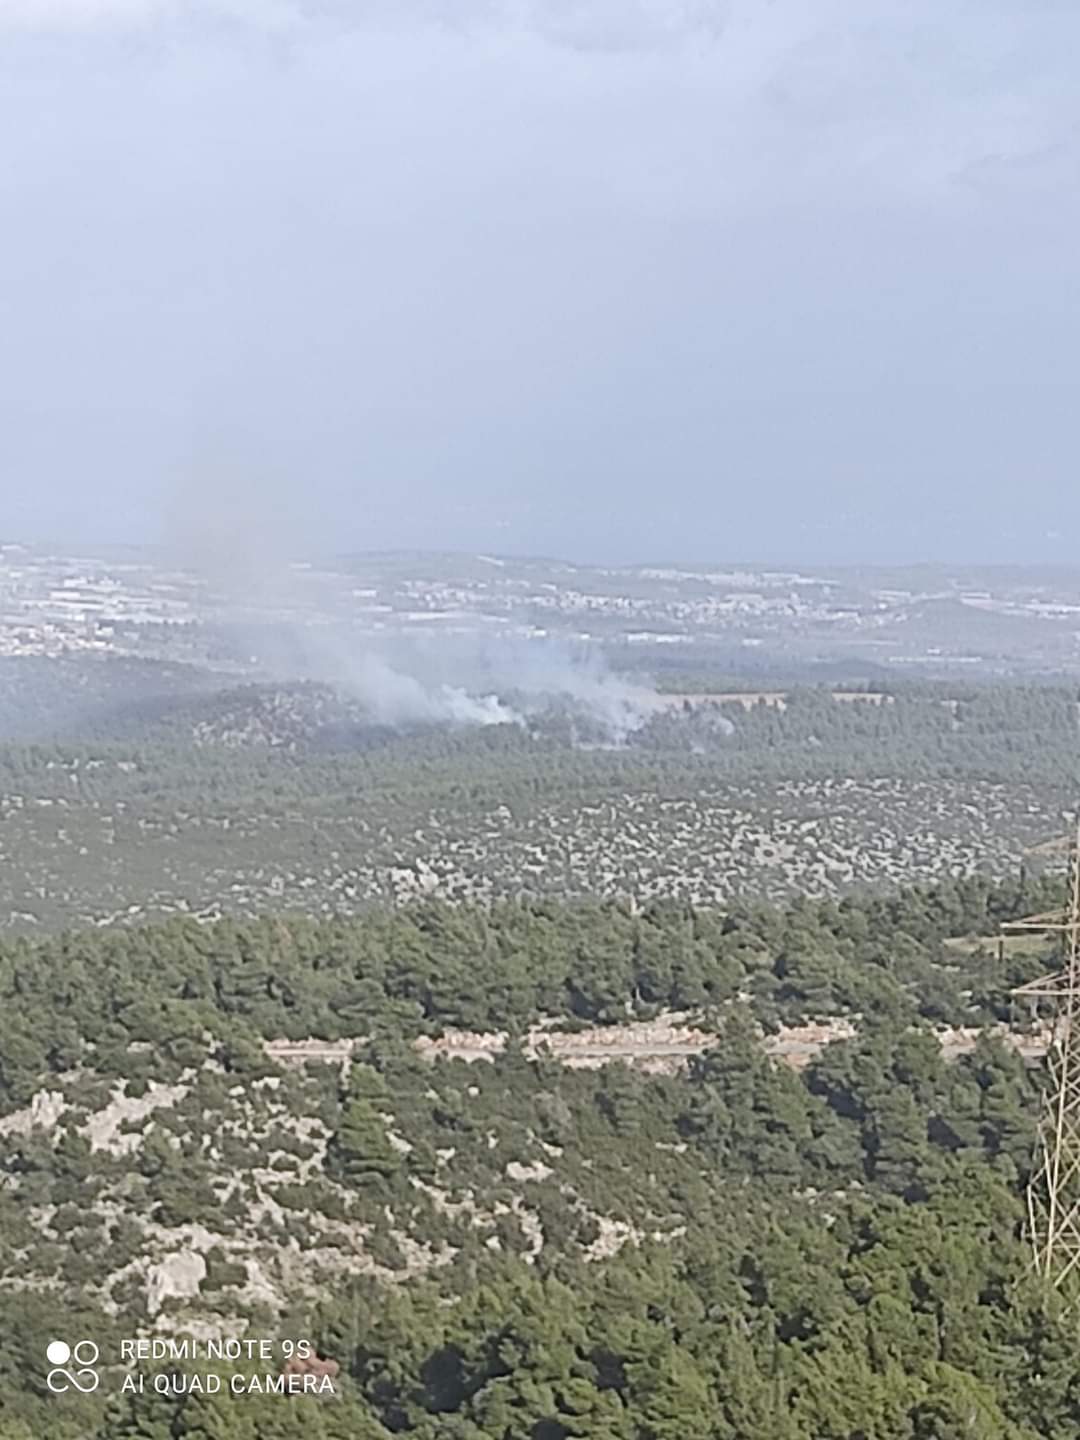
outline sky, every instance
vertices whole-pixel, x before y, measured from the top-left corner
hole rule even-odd
[[[603,562],[754,559],[789,562],[1067,561],[1079,556],[1080,222],[1080,9],[1073,0],[262,0],[0,0],[0,538],[79,543],[207,537],[228,552],[257,535],[298,551],[415,547],[555,555]]]

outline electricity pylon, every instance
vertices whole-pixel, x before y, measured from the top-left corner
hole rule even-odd
[[[1036,1272],[1070,1304],[1077,1299],[1080,1286],[1080,814],[1070,850],[1066,903],[1062,910],[1029,917],[1003,926],[1005,933],[1037,933],[1060,936],[1061,967],[1053,972],[1013,991],[1018,999],[1050,1002],[1052,1031],[1047,1058],[1050,1080],[1039,1124],[1037,1158],[1028,1189],[1029,1230]]]

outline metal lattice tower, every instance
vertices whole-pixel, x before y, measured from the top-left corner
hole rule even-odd
[[[1061,968],[1013,991],[1016,998],[1030,1000],[1033,1011],[1040,1002],[1050,1002],[1052,1031],[1047,1058],[1050,1079],[1040,1123],[1036,1163],[1028,1190],[1029,1231],[1034,1253],[1034,1266],[1039,1275],[1070,1303],[1080,1296],[1080,814],[1070,849],[1066,903],[1062,910],[1015,921],[1003,927],[1006,933],[1038,933],[1061,936]]]

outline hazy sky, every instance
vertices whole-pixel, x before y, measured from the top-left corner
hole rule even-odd
[[[593,559],[1080,559],[1079,8],[1074,0],[20,0],[0,3],[0,538],[152,539],[252,515],[292,543],[354,548],[415,545],[554,553]]]

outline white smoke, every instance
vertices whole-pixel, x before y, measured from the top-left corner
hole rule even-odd
[[[345,627],[306,627],[293,643],[299,642],[300,667],[290,666],[292,676],[325,682],[359,702],[375,722],[390,725],[441,723],[463,725],[527,724],[561,709],[603,741],[621,744],[655,714],[659,704],[655,694],[610,672],[596,651],[549,640],[502,639],[484,644],[478,636],[448,636],[427,643],[399,636],[376,642]]]
[[[659,702],[653,692],[623,679],[609,670],[596,650],[575,649],[551,640],[510,647],[510,653],[495,657],[502,682],[527,714],[559,702],[580,713],[611,740],[621,743],[646,723],[657,710]]]
[[[375,721],[389,725],[444,722],[483,725],[514,723],[520,718],[493,694],[471,695],[464,688],[444,683],[427,685],[416,676],[395,668],[378,654],[367,654],[349,666],[344,688],[362,702]]]
[[[351,618],[329,573],[289,559],[289,521],[299,503],[293,486],[265,465],[255,474],[230,456],[228,442],[214,439],[208,459],[178,476],[169,550],[179,568],[201,578],[206,618],[231,632],[258,673],[273,681],[318,681],[359,703],[375,724],[525,725],[561,709],[594,741],[621,743],[646,723],[659,707],[655,694],[610,672],[597,648],[556,638],[484,634],[478,618],[474,628],[448,633],[406,633],[390,619],[381,634]]]
[[[659,704],[653,693],[610,672],[597,651],[552,640],[499,640],[482,646],[478,640],[441,645],[432,655],[416,650],[393,656],[394,673],[401,675],[405,665],[427,699],[441,707],[444,718],[482,723],[516,721],[523,723],[560,709],[579,719],[605,740],[620,744],[647,722]],[[464,700],[450,707],[449,696]],[[432,662],[437,666],[432,679]]]

